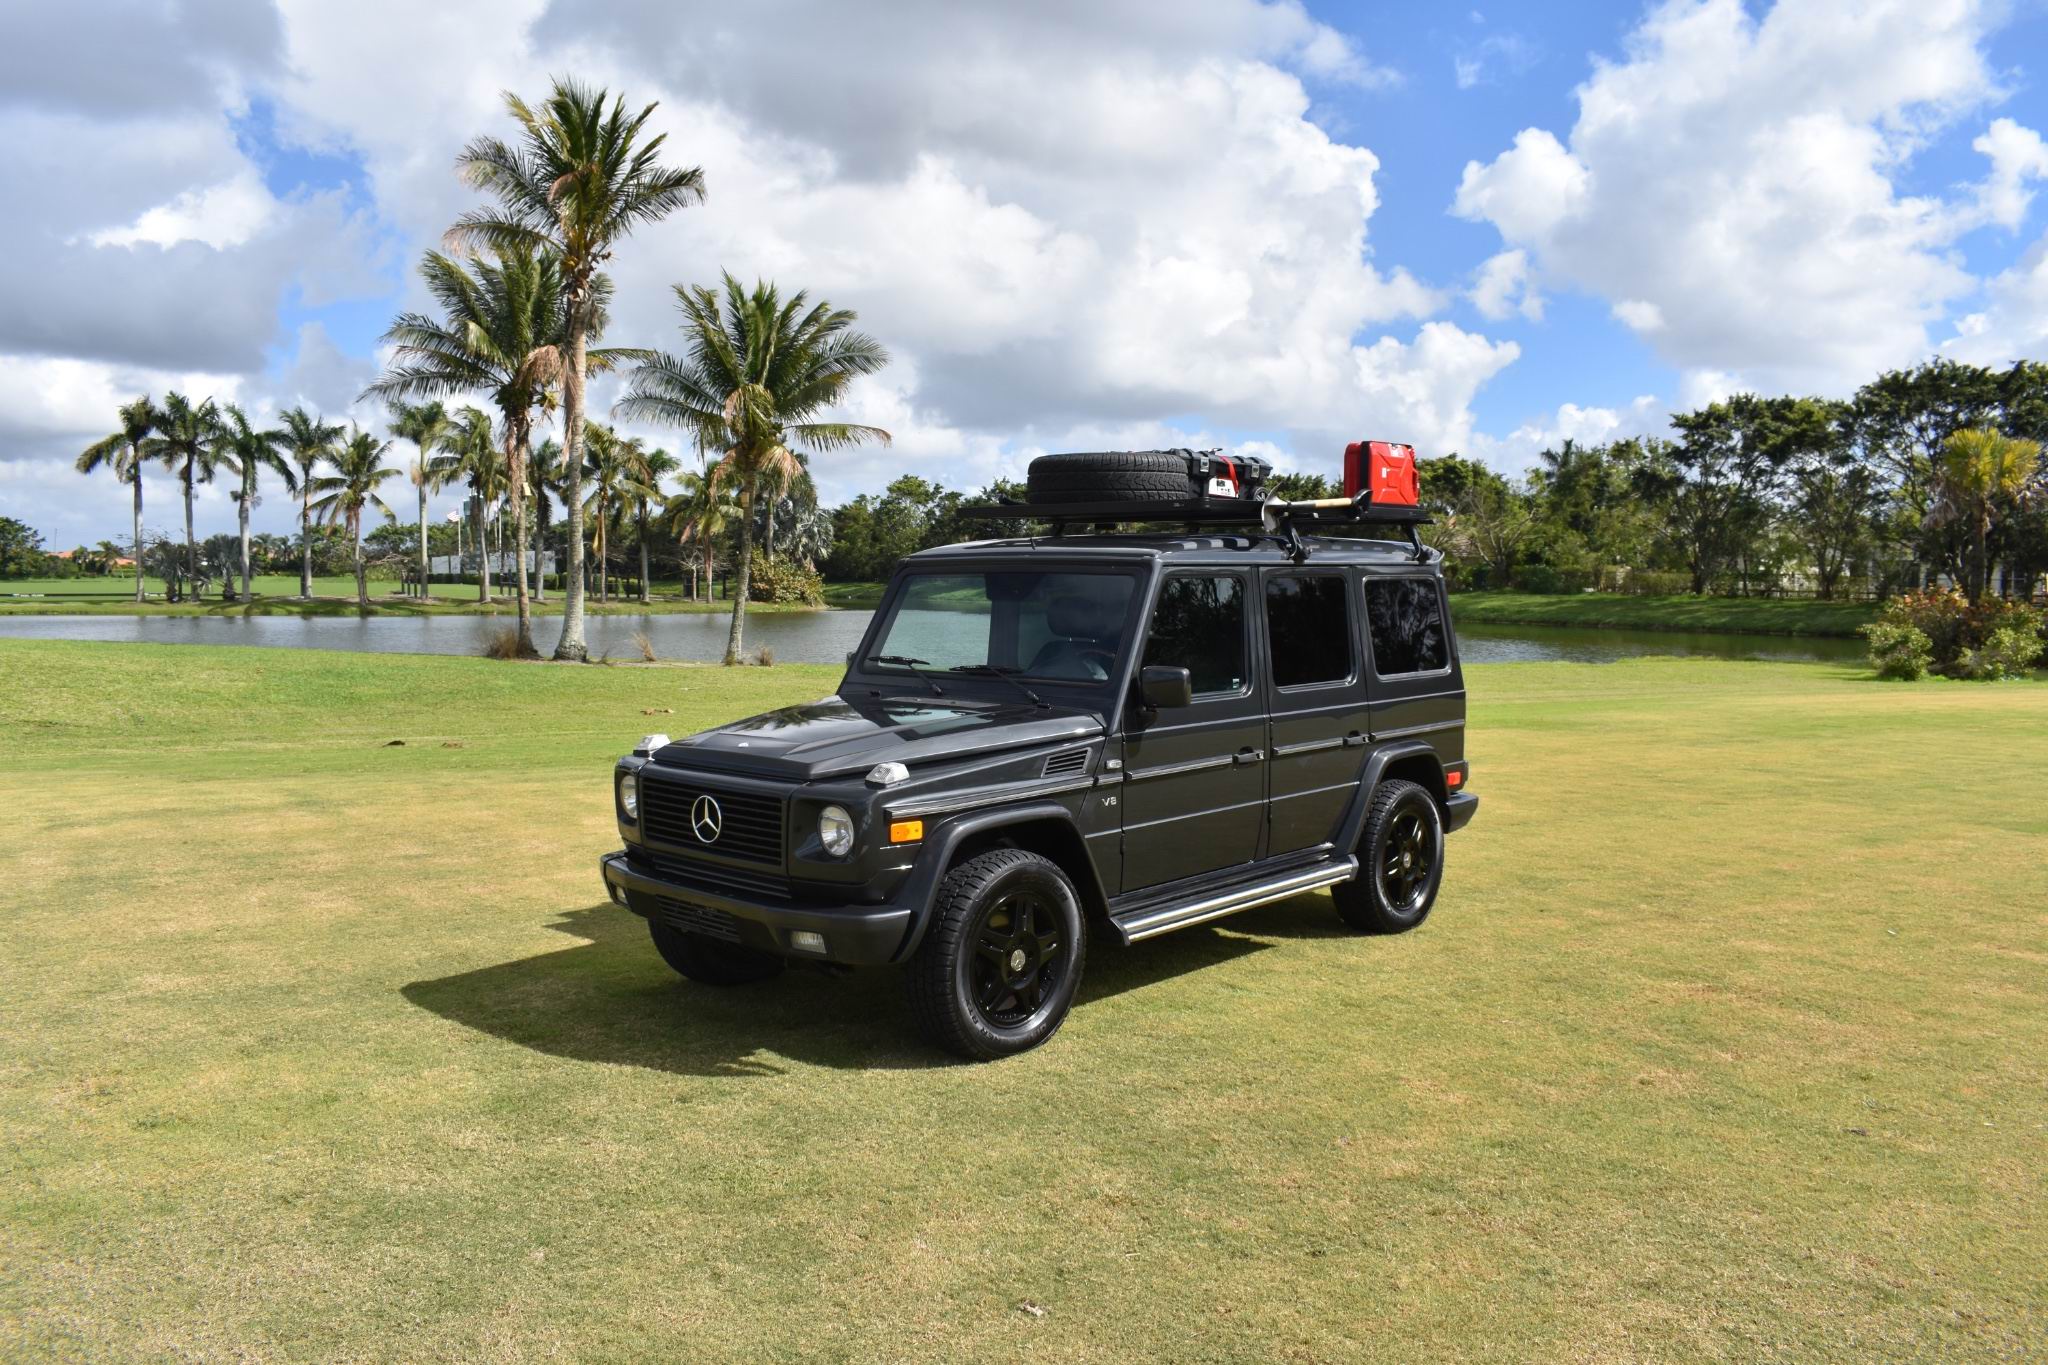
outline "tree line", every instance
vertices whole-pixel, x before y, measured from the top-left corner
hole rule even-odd
[[[1514,481],[1457,456],[1421,463],[1423,490],[1439,521],[1432,533],[1468,584],[1550,591],[1597,587],[1737,595],[1886,596],[1945,577],[1974,601],[1991,592],[2027,596],[2048,569],[2048,470],[2041,447],[2048,434],[2048,366],[2024,361],[2003,370],[1937,360],[1879,376],[1845,400],[1743,394],[1671,416],[1672,435],[1547,449],[1524,478]]]

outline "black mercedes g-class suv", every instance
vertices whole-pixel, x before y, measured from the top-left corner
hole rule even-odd
[[[1045,519],[1058,531],[927,550],[901,563],[835,694],[673,741],[653,735],[615,770],[615,808],[625,847],[601,860],[611,898],[649,921],[655,948],[684,977],[721,986],[769,978],[791,960],[905,966],[914,1016],[936,1044],[971,1058],[992,1059],[1034,1047],[1056,1032],[1075,997],[1091,936],[1129,943],[1326,887],[1343,921],[1361,932],[1407,931],[1426,918],[1442,884],[1445,837],[1474,815],[1463,742],[1465,694],[1437,556],[1417,544],[1407,515],[1408,543],[1359,537],[1370,498],[1309,505],[1140,489],[1113,466],[1105,500],[1070,486],[1041,506],[1035,465],[1033,506],[986,509],[1000,517]],[[1076,523],[1184,521],[1186,530],[1066,535]],[[1351,538],[1301,534],[1334,518]]]

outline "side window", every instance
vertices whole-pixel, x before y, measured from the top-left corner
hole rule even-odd
[[[1273,682],[1279,689],[1344,681],[1352,676],[1352,634],[1348,592],[1342,575],[1276,575],[1266,580],[1266,615]]]
[[[1175,575],[1164,584],[1153,615],[1143,660],[1144,665],[1187,667],[1195,696],[1242,692],[1247,681],[1243,580],[1233,575],[1199,576]]]
[[[1448,666],[1448,643],[1438,584],[1434,579],[1369,577],[1366,581],[1366,601],[1375,672],[1383,677],[1440,670]]]

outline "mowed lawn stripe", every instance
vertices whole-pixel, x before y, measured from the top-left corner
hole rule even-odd
[[[1387,940],[1341,934],[1326,897],[1312,895],[1122,951],[1096,938],[1078,1010],[1049,1048],[988,1068],[948,1064],[914,1043],[893,973],[791,974],[763,988],[716,993],[679,982],[597,884],[595,856],[612,845],[609,762],[646,728],[676,733],[831,690],[835,669],[573,668],[313,652],[0,642],[0,795],[8,804],[0,1024],[0,1349],[9,1355],[511,1358],[1593,1359],[1958,1357],[2041,1348],[2048,1297],[2048,686],[1879,685],[1846,668],[1666,660],[1474,667],[1470,750],[1482,814],[1452,842],[1445,897],[1423,931]]]

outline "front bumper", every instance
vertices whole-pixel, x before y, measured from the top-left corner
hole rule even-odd
[[[1447,833],[1462,829],[1473,817],[1478,807],[1479,797],[1474,793],[1460,792],[1450,796],[1446,801],[1445,818],[1445,829]]]
[[[902,904],[831,906],[805,902],[757,899],[667,880],[630,865],[624,850],[602,856],[601,871],[612,900],[648,920],[795,958],[857,965],[895,961],[905,947],[913,919],[912,908]],[[802,931],[823,938],[822,950],[795,947],[792,936]]]

